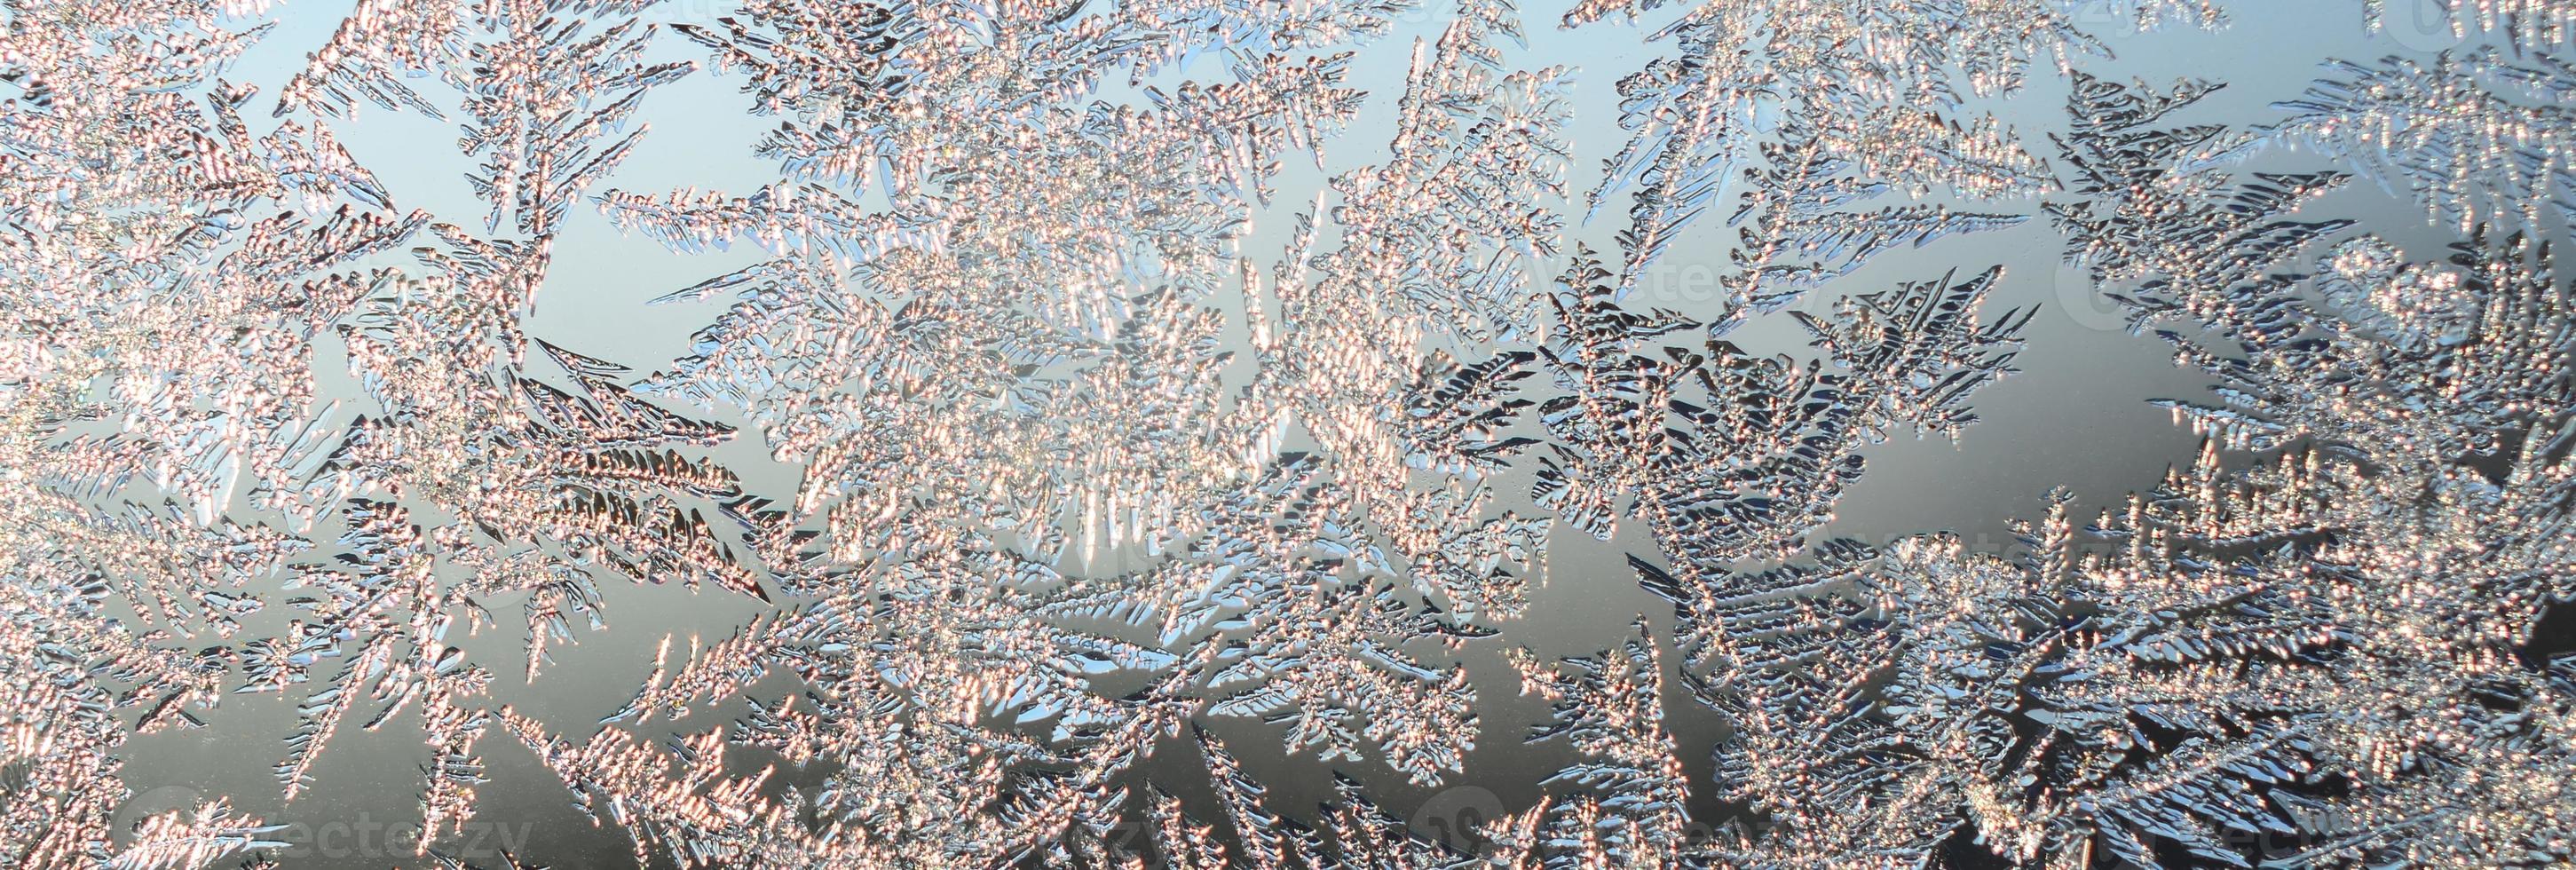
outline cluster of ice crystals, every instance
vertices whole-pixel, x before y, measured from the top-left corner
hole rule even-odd
[[[1604,39],[1626,23],[1650,58],[1607,72],[1534,57],[1511,1],[747,0],[727,15],[661,28],[653,0],[361,0],[282,82],[230,82],[226,68],[273,33],[265,3],[236,0],[0,0],[0,863],[23,867],[272,868],[286,828],[221,798],[129,820],[132,744],[165,729],[223,727],[227,695],[282,696],[294,723],[270,742],[278,801],[309,800],[329,749],[358,729],[416,737],[417,866],[495,870],[550,856],[456,855],[506,752],[654,867],[1291,867],[2562,866],[2576,861],[2576,659],[2540,627],[2576,595],[2576,304],[2551,252],[2576,218],[2570,7],[2542,0],[2442,4],[2474,50],[2335,65],[2314,85],[2287,87],[2263,126],[2188,122],[2217,81],[2124,84],[2094,75],[2106,26],[2226,25],[2215,0],[1582,0],[1560,24]],[[2008,276],[1992,262],[1879,280],[1871,261],[1962,234],[2047,229],[2088,284],[2215,386],[2210,398],[2161,400],[2206,449],[2089,523],[2052,490],[2007,556],[1939,531],[1873,544],[1831,534],[1837,507],[1891,438],[1977,438],[1972,399],[2023,365],[2032,309],[1988,310]],[[709,312],[686,355],[640,372],[529,332],[568,226],[591,219],[694,256],[746,244],[758,261],[678,278],[659,301]],[[643,686],[598,724],[549,721],[516,705],[562,647],[604,630],[621,581],[704,587],[759,613],[718,639],[663,640]],[[706,73],[736,85],[774,179],[735,191],[612,189],[658,89]],[[455,123],[476,223],[402,207],[339,138],[362,109]],[[1544,658],[1527,643],[1542,585],[1633,581],[1664,607],[1590,654]],[[1380,792],[1514,778],[1537,795],[1458,839],[1413,828]],[[1503,699],[1475,663],[1501,663],[1547,714],[1525,738],[1573,756],[1560,771],[1477,769]],[[1638,299],[1658,264],[1709,237],[1724,243],[1714,305],[1684,313]],[[2441,259],[2319,202],[2372,178],[2451,244]],[[1595,175],[1578,159],[1577,88],[1615,89],[1619,146]],[[1257,752],[1335,771],[1323,807],[1288,807],[1245,761]],[[2041,134],[1992,115],[2039,77],[2069,93]],[[1550,537],[1578,532],[1630,550],[1624,568],[1550,560]],[[1379,54],[1406,59],[1398,90],[1370,94],[1354,71]],[[1747,352],[1757,319],[1803,332],[1798,353]],[[1679,722],[1722,724],[1710,767],[1686,757]],[[487,627],[523,636],[507,663],[468,652]],[[1285,250],[1251,250],[1273,209],[1288,210]],[[754,437],[771,464],[728,463]]]

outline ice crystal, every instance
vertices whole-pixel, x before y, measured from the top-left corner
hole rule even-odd
[[[2402,178],[2434,213],[2470,231],[2480,222],[2502,217],[2518,218],[2525,226],[2541,226],[2540,210],[2551,209],[2561,222],[2567,219],[2576,190],[2576,167],[2569,166],[2569,99],[2576,96],[2576,69],[2559,57],[2541,56],[2532,67],[2510,63],[2494,48],[2462,56],[2443,55],[2426,64],[2393,56],[2374,66],[2338,64],[2343,77],[2319,82],[2304,97],[2282,104],[2296,113],[2264,134],[2268,137],[2303,142],[2354,159],[2357,168],[2391,181]]]
[[[2552,253],[2576,217],[2566,8],[2537,0],[2433,3],[2466,47],[2389,50],[2385,3],[2333,14],[2380,59],[2330,63],[2313,83],[2121,82],[2116,30],[2221,41],[2232,16],[2216,0],[1590,0],[1544,11],[1575,38],[1641,41],[1642,66],[1562,56],[1509,0],[757,1],[671,25],[657,0],[358,0],[282,70],[247,61],[288,38],[256,0],[0,0],[0,753],[0,862],[37,868],[305,867],[295,835],[354,741],[397,754],[420,836],[381,860],[419,867],[1297,867],[2562,866],[2576,855],[2576,657],[2554,628],[2576,591],[2576,307]],[[2163,342],[2207,393],[2155,400],[2204,444],[2142,493],[2046,489],[2003,553],[1935,528],[1879,539],[1840,523],[1847,496],[1896,441],[1975,442],[1979,412],[2048,349],[2024,283],[1968,237],[2039,239],[2064,261],[2058,302],[2117,306],[2136,342]],[[546,330],[537,304],[586,279],[584,227],[669,251],[656,302],[697,329],[683,351],[646,362]],[[712,81],[756,126],[750,181],[639,172],[658,99]],[[177,729],[254,732],[269,780],[152,808],[133,794],[164,773],[133,762]],[[545,794],[626,843],[604,855],[473,847],[503,788]],[[411,206],[419,173],[362,164],[377,115],[455,124],[454,216]],[[569,645],[609,639],[659,640],[626,703],[570,720],[551,704]],[[726,601],[686,627],[626,615],[639,582]],[[1570,596],[1640,607],[1626,636],[1555,637]],[[1423,791],[1505,783],[1490,813],[1420,824]],[[2203,115],[2221,87],[2259,89],[2271,112],[2247,124]],[[1707,299],[1663,292],[1674,265],[1716,269]]]
[[[2499,34],[2510,44],[2537,50],[2565,45],[2570,34],[2570,24],[2576,22],[2576,11],[2552,0],[2413,0],[2397,8],[2416,17],[2401,23],[2420,27],[2423,18],[2432,17],[2444,24],[2453,36]],[[2390,10],[2389,0],[2364,0],[2365,24],[2374,31],[2387,27]]]

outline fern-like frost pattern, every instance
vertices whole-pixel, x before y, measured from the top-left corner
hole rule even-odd
[[[2254,6],[2213,0],[1504,0],[728,0],[365,0],[290,11],[264,0],[0,0],[0,784],[0,864],[132,870],[357,866],[298,841],[351,752],[391,752],[417,837],[359,863],[427,868],[1326,867],[2555,867],[2576,856],[2576,299],[2553,260],[2576,221],[2576,8],[2557,0],[2385,0],[2323,5],[2304,21],[2373,47],[2295,80],[2138,80],[2115,47],[2227,44]],[[1971,444],[2029,367],[2060,365],[2051,304],[2119,312],[2091,341],[2160,346],[2204,390],[2152,400],[2201,446],[2137,492],[2034,480],[2002,551],[1945,527],[1872,537],[1841,522],[1869,470],[1916,441]],[[662,356],[549,328],[538,303],[627,317],[585,290],[602,236],[667,254],[644,298],[695,331]],[[138,812],[155,749],[190,731],[257,748],[265,777]],[[617,846],[482,848],[500,793],[537,795]],[[568,718],[552,702],[582,644],[617,652],[645,675],[622,703]],[[382,161],[384,119],[456,133],[444,191]],[[748,154],[652,158],[684,92],[696,124],[748,125]],[[1554,619],[1608,601],[1626,628],[1566,638]],[[1436,820],[1413,810],[1472,791],[1493,811]],[[2058,276],[2024,274],[1996,251],[2036,243]],[[1708,271],[1705,295],[1668,293],[1674,269]],[[2210,111],[2254,90],[2255,122]],[[701,620],[663,626],[674,594]]]

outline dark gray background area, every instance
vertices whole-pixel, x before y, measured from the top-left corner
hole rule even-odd
[[[1828,315],[1834,296],[2001,265],[2006,276],[1985,305],[1989,317],[2008,307],[2039,306],[2015,375],[1975,396],[1981,419],[1958,442],[1900,440],[1867,449],[1868,475],[1845,495],[1828,533],[1882,544],[1901,536],[1947,529],[1992,552],[2011,546],[2010,519],[2038,515],[2043,492],[2067,486],[2085,516],[2152,486],[2170,465],[2190,460],[2200,440],[2148,399],[2205,395],[2202,377],[2174,367],[2166,344],[2122,331],[2118,314],[2079,271],[2058,264],[2063,240],[2030,199],[1959,205],[2034,216],[2017,229],[1948,239],[1881,257],[1799,308]],[[288,825],[287,868],[421,867],[401,832],[416,826],[420,749],[416,726],[403,719],[379,733],[341,728],[314,772],[317,785],[291,805],[281,802],[270,770],[284,755],[297,697],[234,695],[200,729],[140,736],[128,748],[129,820],[222,793],[244,812]],[[1499,650],[1521,644],[1546,657],[1615,648],[1642,614],[1661,633],[1670,613],[1638,588],[1623,556],[1655,549],[1631,523],[1610,543],[1559,527],[1529,615],[1466,653],[1484,727],[1464,774],[1442,789],[1411,788],[1373,762],[1335,765],[1368,783],[1379,801],[1431,833],[1534,804],[1544,778],[1570,759],[1560,744],[1523,744],[1522,734],[1547,714],[1543,701],[1521,697]],[[2185,75],[2229,82],[2181,120],[2253,126],[2280,116],[2269,104],[2298,95],[2329,60],[2428,55],[2457,43],[2443,23],[2393,1],[2391,32],[2365,33],[2360,0],[2232,2],[2228,28],[2135,32],[2109,11],[2092,25],[2113,54],[2073,60],[2095,76],[2165,85]],[[684,257],[585,209],[572,215],[528,331],[549,342],[650,373],[688,352],[688,336],[723,311],[723,301],[648,307],[646,300],[766,258],[751,246]],[[501,676],[496,697],[578,741],[637,689],[662,638],[720,640],[763,608],[739,596],[609,580],[608,630],[582,633],[531,686],[520,683],[521,637],[511,619],[459,644]],[[741,79],[702,71],[648,94],[640,117],[652,130],[603,186],[654,194],[688,186],[743,194],[776,178],[750,146],[775,121],[749,116]],[[497,726],[481,744],[492,778],[468,835],[448,845],[481,864],[511,846],[525,862],[568,870],[632,867],[623,833],[583,819],[558,780]],[[1666,8],[1637,26],[1607,21],[1569,32],[1553,26],[1571,0],[1541,0],[1524,9],[1529,45],[1504,51],[1507,67],[1575,66],[1574,160],[1562,212],[1577,217],[1604,160],[1626,142],[1617,125],[1615,81],[1675,47],[1642,39],[1678,11]],[[1446,14],[1425,10],[1360,52],[1352,83],[1372,94],[1361,119],[1328,145],[1324,170],[1290,159],[1274,207],[1259,213],[1243,251],[1265,265],[1279,258],[1292,219],[1328,175],[1382,159],[1412,40],[1436,38]],[[486,206],[470,197],[452,126],[429,118],[366,108],[333,130],[405,208],[424,208],[458,224],[479,225]],[[1713,315],[1712,285],[1736,236],[1720,208],[1689,228],[1630,303]],[[263,44],[226,76],[274,92],[350,11],[350,0],[292,0]],[[1280,808],[1307,808],[1331,793],[1325,764],[1280,753],[1275,727],[1249,721],[1211,721]],[[2362,182],[2317,204],[2314,212],[2355,217],[2420,260],[2437,258],[2450,235],[2405,198]],[[2043,59],[2021,93],[1970,102],[2013,126],[2033,153],[2056,162],[2047,134],[2066,129],[2066,81]],[[770,460],[756,430],[715,451],[758,494],[792,493],[799,470]],[[1679,699],[1667,707],[1688,771],[1704,789],[1717,724]],[[1145,775],[1188,799],[1206,798],[1197,754],[1181,739],[1151,762]],[[1804,335],[1785,313],[1758,318],[1731,337],[1752,351],[1801,353]],[[645,13],[657,23],[704,23],[731,12],[731,0],[676,0]],[[1569,238],[1610,253],[1625,222],[1624,196]],[[1525,470],[1497,482],[1501,506],[1532,514]],[[2251,168],[2295,170],[2328,166],[2315,154],[2264,153]],[[313,363],[329,389],[354,396],[342,362],[327,348]],[[661,59],[704,59],[666,31],[654,50]],[[693,732],[730,719],[737,709],[715,706],[682,722]],[[1117,73],[1100,99],[1140,100]],[[1224,75],[1208,61],[1159,82]],[[1121,567],[1066,565],[1068,573]],[[739,414],[704,415],[743,426]]]

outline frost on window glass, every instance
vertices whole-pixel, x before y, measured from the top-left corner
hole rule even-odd
[[[0,864],[37,868],[1712,867],[2557,867],[2576,863],[2576,305],[2553,259],[2576,222],[2576,7],[2556,0],[1294,0],[0,0]]]

